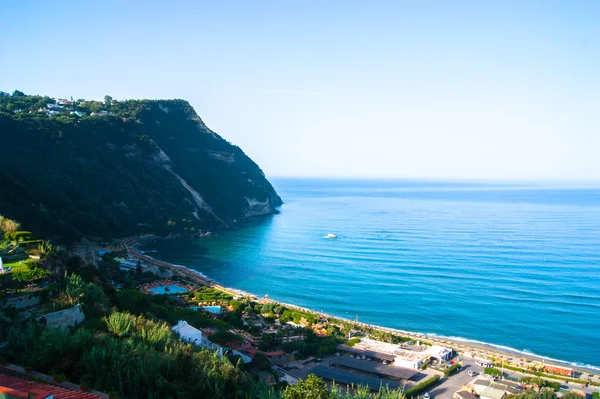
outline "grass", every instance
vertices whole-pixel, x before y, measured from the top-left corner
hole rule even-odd
[[[22,264],[20,262],[22,261],[16,261],[12,262],[4,263],[4,268],[12,267],[11,272],[24,271],[29,270],[28,264],[27,260],[24,260]]]

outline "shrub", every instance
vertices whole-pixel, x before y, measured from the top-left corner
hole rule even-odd
[[[46,277],[52,274],[50,271],[37,267],[32,270],[24,270],[12,273],[12,275],[15,280],[24,282],[38,280]]]
[[[346,345],[351,347],[355,345],[360,342],[360,338],[356,337],[355,338],[351,338],[346,344]]]
[[[447,368],[443,370],[444,376],[447,377],[455,373],[459,368],[460,370],[461,364],[459,363],[454,363],[454,364]]]
[[[408,390],[404,392],[404,394],[406,398],[410,398],[418,395],[434,385],[439,381],[440,377],[439,375],[435,375],[421,383],[416,385]]]
[[[495,368],[491,367],[490,368],[486,368],[484,369],[484,373],[487,375],[494,375],[500,377],[504,376],[503,375],[501,371]]]
[[[107,326],[108,330],[114,333],[119,336],[124,336],[128,334],[133,330],[135,317],[128,313],[115,312],[106,317],[103,319]]]

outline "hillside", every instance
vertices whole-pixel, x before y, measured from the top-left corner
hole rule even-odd
[[[239,148],[226,141],[207,127],[187,101],[181,100],[142,100],[116,101],[107,96],[104,102],[77,100],[57,100],[48,97],[30,96],[16,91],[11,95],[0,93],[0,214],[20,220],[27,228],[50,236],[75,237],[82,235],[110,238],[149,233],[161,235],[201,232],[230,226],[252,217],[274,213],[281,200],[258,166]]]

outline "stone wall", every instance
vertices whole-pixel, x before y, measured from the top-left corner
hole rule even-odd
[[[51,327],[71,327],[75,326],[79,324],[85,320],[85,316],[82,308],[79,303],[72,308],[48,314],[42,316],[37,319],[38,322],[46,324]]]

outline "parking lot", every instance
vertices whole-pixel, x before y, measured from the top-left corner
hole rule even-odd
[[[460,371],[448,378],[444,378],[441,383],[429,392],[431,398],[446,399],[452,399],[453,395],[456,391],[460,390],[462,386],[467,384],[479,377],[480,377],[483,372],[483,368],[475,364],[474,359],[462,359],[464,364]],[[479,373],[473,377],[468,374],[468,370],[472,370]]]

